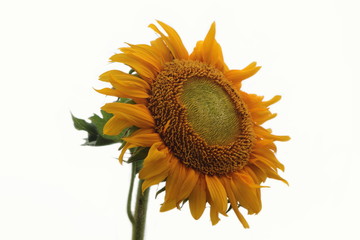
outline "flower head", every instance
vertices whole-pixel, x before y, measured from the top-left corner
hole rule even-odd
[[[261,209],[261,199],[260,194],[261,184],[269,177],[288,183],[277,174],[278,169],[284,170],[284,166],[278,161],[274,154],[276,150],[275,141],[287,141],[290,137],[273,135],[271,131],[261,126],[264,122],[275,117],[269,110],[270,105],[280,100],[280,96],[276,96],[270,100],[263,102],[263,97],[241,91],[241,84],[243,80],[252,76],[260,69],[254,61],[242,70],[230,70],[224,62],[221,48],[215,39],[215,22],[211,27],[203,42],[199,41],[190,55],[185,48],[177,32],[165,23],[158,21],[164,32],[151,23],[150,27],[160,36],[148,45],[142,44],[121,48],[121,52],[111,57],[111,62],[119,62],[130,66],[137,74],[129,74],[116,70],[108,71],[100,76],[100,80],[108,82],[113,86],[98,91],[103,94],[134,100],[130,103],[118,102],[105,104],[101,109],[114,115],[104,127],[104,134],[115,135],[132,126],[139,128],[129,136],[123,139],[126,143],[119,158],[122,162],[125,151],[135,147],[148,147],[149,150],[138,176],[145,181],[142,186],[143,190],[165,180],[165,199],[160,211],[166,211],[180,206],[181,202],[188,201],[192,215],[196,220],[201,217],[207,204],[210,204],[210,217],[213,225],[219,221],[219,214],[226,215],[230,206],[244,227],[249,227],[238,207],[246,209],[249,214],[258,214]]]

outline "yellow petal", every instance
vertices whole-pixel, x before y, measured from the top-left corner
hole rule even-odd
[[[279,176],[277,172],[263,163],[261,162],[254,162],[254,166],[255,165],[260,169],[266,173],[267,177],[282,181],[283,182],[288,185],[290,184],[284,179]]]
[[[206,190],[205,181],[203,177],[199,177],[197,182],[194,188],[189,197],[189,205],[191,213],[194,219],[199,219],[202,215],[205,209],[206,203]]]
[[[267,101],[264,101],[263,104],[267,107],[279,101],[280,99],[281,101],[281,96],[279,95],[274,96],[272,99],[271,99]]]
[[[254,159],[251,159],[255,162],[259,161],[265,164],[269,167],[275,169],[277,168],[275,164],[268,159],[262,156],[252,153],[252,158]]]
[[[189,197],[190,194],[193,190],[195,186],[198,181],[199,175],[194,169],[190,168],[185,168],[185,175],[186,177],[182,183],[182,185],[179,191],[177,198],[177,203],[178,203]]]
[[[147,98],[149,97],[148,90],[144,88],[143,87],[141,84],[134,82],[127,81],[124,81],[120,82],[112,82],[112,84],[116,90],[120,93],[125,96],[130,96],[127,98]]]
[[[237,202],[234,194],[231,188],[229,180],[223,178],[223,183],[226,191],[229,198],[230,203],[233,209],[239,220],[245,228],[249,228],[249,226],[246,220],[242,214],[240,212],[238,208]]]
[[[142,190],[143,192],[149,187],[153,185],[159,184],[162,181],[167,178],[168,174],[168,172],[170,171],[166,170],[153,177],[147,179],[143,182],[142,186]]]
[[[122,94],[120,92],[115,89],[108,88],[105,88],[101,89],[96,89],[94,90],[100,93],[105,95],[119,97],[123,97],[121,96]]]
[[[125,141],[133,144],[137,146],[148,147],[152,146],[155,143],[161,142],[162,141],[158,133],[149,133],[145,134],[137,134],[139,135],[123,138],[121,138]]]
[[[244,181],[242,177],[237,174],[233,174],[233,178],[230,182],[230,186],[233,193],[236,198],[242,206],[250,211],[250,212],[257,213],[261,210],[261,201],[259,201],[259,199],[257,195],[257,189],[251,187],[247,184]]]
[[[139,173],[139,177],[140,179],[144,179],[151,178],[163,172],[167,169],[169,169],[169,154],[165,149],[161,150],[158,149],[162,142],[159,142],[152,145],[147,156],[144,160],[144,162],[143,167]]]
[[[175,157],[171,162],[172,165],[166,183],[166,190],[165,201],[160,210],[161,211],[167,211],[171,209],[176,207],[177,199],[178,194],[179,196],[179,191],[186,177],[185,172],[185,166],[181,163]]]
[[[216,50],[214,53],[213,49],[214,50],[215,34],[216,30],[215,29],[215,22],[213,22],[204,40],[203,45],[203,57],[204,61],[210,64],[215,65],[215,64],[217,60],[217,54]]]
[[[222,50],[220,46],[215,39],[216,28],[215,23],[216,22],[213,22],[208,33],[205,38],[203,44],[203,50],[202,52],[203,56],[203,60],[209,64],[214,66],[220,70],[220,71],[224,71],[225,65],[223,58]]]
[[[161,38],[157,38],[156,40],[152,41],[151,40],[151,45],[158,53],[160,58],[160,62],[163,64],[164,64],[173,60],[173,57],[170,51],[165,44]]]
[[[149,94],[145,91],[142,89],[136,88],[132,88],[130,84],[130,86],[125,86],[121,89],[118,89],[120,88],[114,89],[106,88],[98,90],[96,89],[94,90],[102,94],[110,96],[114,96],[120,98],[129,98],[133,99],[142,98],[144,99],[149,98]]]
[[[136,146],[130,143],[126,143],[122,149],[121,153],[118,159],[121,164],[123,163],[123,159],[124,155],[128,149],[135,147],[136,147]]]
[[[189,58],[192,60],[196,60],[202,62],[204,62],[203,57],[202,50],[203,52],[203,41],[198,41],[194,49]]]
[[[246,67],[242,70],[249,70],[255,68],[257,64],[256,62],[253,62],[251,63]]]
[[[128,149],[140,146],[133,143],[127,142],[123,148],[121,154],[120,153],[119,160],[121,164],[123,160],[123,157],[125,153]],[[131,137],[135,137],[139,135],[154,133],[154,129],[139,129],[132,133]]]
[[[218,217],[219,211],[213,206],[211,206],[210,209],[210,217],[212,224],[212,225],[216,225],[220,220],[219,215]]]
[[[128,92],[130,91],[124,92],[119,91],[116,89],[115,89],[106,88],[98,90],[96,89],[94,90],[102,94],[110,96],[114,96],[120,98],[128,98],[132,99],[135,103],[140,104],[147,105],[147,99],[149,96],[148,94],[140,91],[136,91]],[[139,96],[140,97],[135,97],[135,96]],[[129,93],[131,94],[126,94]]]
[[[143,79],[148,79],[146,80],[151,81],[155,78],[156,74],[156,69],[152,68],[153,67],[140,59],[132,55],[128,54],[121,53],[119,54],[115,54],[109,59],[113,62],[118,62],[123,63],[129,66],[137,72]]]
[[[238,88],[238,90],[241,86],[241,82],[246,79],[252,76],[257,73],[260,69],[262,67],[258,66],[256,68],[256,62],[254,62],[241,70],[232,70],[225,72],[225,77],[233,83],[234,87]]]
[[[131,123],[130,123],[123,119],[118,118],[117,116],[113,116],[112,118],[108,120],[103,129],[103,133],[107,135],[112,135],[114,136],[120,134],[124,129],[129,127],[132,126]]]
[[[262,148],[258,148],[260,149],[255,149],[253,153],[256,157],[262,160],[264,160],[277,168],[282,169],[280,170],[284,171],[284,165],[279,162],[275,155],[271,150]]]
[[[182,42],[182,41],[180,37],[175,30],[166,24],[160,21],[157,21],[159,24],[165,31],[168,35],[169,36],[165,36],[154,24],[150,24],[149,27],[151,28],[160,35],[163,41],[164,41],[171,52],[176,59],[188,59],[188,53]]]
[[[275,152],[277,151],[276,145],[275,145],[273,140],[269,139],[264,139],[256,141],[254,148],[255,149],[260,149],[264,148],[269,149]]]
[[[154,127],[154,120],[151,114],[146,106],[142,104],[129,104],[116,102],[114,103],[109,103],[104,105],[101,109],[109,113],[113,113],[113,114],[118,116],[118,117],[126,120],[133,125],[142,128],[150,128]]]
[[[256,124],[254,124],[254,130],[255,134],[261,136],[261,137],[278,141],[286,141],[290,140],[290,137],[288,136],[282,136],[272,135],[270,131]]]
[[[216,209],[221,213],[225,214],[227,207],[227,197],[226,192],[222,184],[218,178],[219,177],[214,176],[210,176],[206,175],[205,178],[210,196],[213,202]]]
[[[110,82],[110,83],[115,82],[122,82],[124,81],[129,82],[133,82],[141,85],[144,89],[149,90],[150,90],[150,85],[144,80],[134,75],[129,74],[118,70],[111,70],[102,74],[99,78],[101,81]]]
[[[151,46],[143,44],[134,45],[130,44],[127,44],[132,48],[130,48],[133,55],[142,60],[150,64],[158,72],[161,70],[162,66],[161,62],[159,61],[159,57],[157,53]]]

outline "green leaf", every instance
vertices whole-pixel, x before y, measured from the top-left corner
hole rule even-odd
[[[96,140],[92,141],[88,141],[86,138],[86,142],[82,145],[91,146],[102,146],[109,145],[115,143],[114,141],[101,137],[103,136],[98,135],[97,136]]]
[[[230,204],[226,212],[227,214],[231,209],[232,211],[232,206]]]
[[[137,126],[133,126],[131,127],[130,127],[124,130],[121,134],[121,135],[123,138],[126,137],[130,136],[133,132],[139,129],[140,128],[135,127]],[[126,142],[124,141],[122,141],[122,143],[118,150],[120,150],[125,146]],[[132,149],[131,147],[130,152]]]
[[[157,197],[160,193],[161,193],[165,191],[165,185],[164,187],[157,191],[155,197],[156,199]]]
[[[82,119],[77,118],[72,114],[71,114],[74,125],[74,127],[78,130],[84,130],[90,132],[88,133],[96,134],[96,130],[94,126],[91,124]]]
[[[74,127],[78,130],[83,130],[87,132],[88,133],[88,137],[83,145],[90,146],[101,146],[108,145],[116,143],[120,143],[124,142],[121,139],[127,131],[127,129],[126,129],[116,136],[111,136],[103,134],[103,128],[106,123],[112,116],[113,115],[104,111],[101,111],[101,113],[102,117],[99,116],[95,114],[91,117],[89,118],[91,122],[90,123],[82,119],[76,118],[76,117],[72,115],[72,118],[74,123]]]
[[[74,125],[74,127],[78,130],[83,130],[87,132],[88,133],[88,137],[87,142],[91,142],[96,141],[98,135],[96,127],[90,123],[89,123],[82,119],[77,118],[72,114],[71,114]]]
[[[232,205],[230,204],[229,207],[226,212],[227,214],[231,209],[232,211]],[[237,204],[238,209],[241,205],[239,204]],[[229,201],[227,202],[230,203]]]
[[[131,149],[131,155],[128,160],[127,162],[131,163],[136,161],[143,160],[145,159],[148,154],[150,148],[148,147],[138,147]]]
[[[102,110],[101,111],[102,118],[99,116],[95,114],[93,116],[89,118],[91,121],[91,122],[96,128],[99,135],[100,136],[105,139],[113,141],[114,143],[118,142],[122,142],[121,138],[123,137],[123,133],[126,131],[124,131],[118,135],[114,136],[103,134],[103,129],[108,120],[114,115],[109,113],[108,113]]]
[[[132,99],[126,98],[118,98],[116,102],[125,103],[131,104],[135,104],[135,103]]]
[[[71,114],[74,123],[74,127],[78,130],[82,130],[88,132],[88,137],[83,145],[92,146],[100,146],[109,145],[115,143],[120,143],[122,144],[119,150],[123,148],[126,143],[121,139],[130,135],[139,128],[133,126],[125,129],[119,134],[115,136],[107,135],[103,133],[103,129],[105,125],[113,116],[113,114],[105,112],[106,111],[101,110],[101,115],[95,114],[89,118],[90,122],[88,122],[82,119],[77,118]],[[118,98],[117,102],[125,103],[130,104],[135,104],[134,100],[127,98]]]
[[[184,201],[183,199],[182,205],[179,207],[182,208],[186,203],[187,201],[188,203],[188,199],[187,197]]]
[[[131,156],[129,158],[126,162],[129,163],[134,164],[136,173],[140,172],[143,166],[143,162],[146,157],[148,154],[150,148],[148,147],[136,147],[130,149]]]

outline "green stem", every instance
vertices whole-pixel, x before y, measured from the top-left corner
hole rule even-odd
[[[143,240],[144,238],[145,228],[146,216],[148,200],[149,192],[149,188],[142,192],[142,186],[143,180],[139,180],[136,203],[134,219],[132,240]]]
[[[128,217],[131,223],[134,225],[134,217],[132,212],[131,209],[132,196],[134,183],[136,173],[136,169],[135,164],[130,164],[132,165],[132,169],[130,183],[129,191],[128,195],[127,206],[127,211]]]

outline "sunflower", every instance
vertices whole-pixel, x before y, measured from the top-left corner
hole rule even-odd
[[[144,44],[132,45],[120,49],[121,53],[113,55],[110,62],[119,62],[129,66],[136,73],[126,73],[116,70],[108,71],[100,76],[100,80],[110,83],[113,87],[97,90],[102,94],[131,99],[131,102],[115,102],[105,104],[101,109],[114,115],[105,125],[103,130],[106,135],[116,135],[133,125],[138,129],[129,136],[122,139],[126,142],[119,157],[121,163],[126,150],[136,147],[148,147],[149,149],[138,177],[143,180],[142,191],[165,180],[165,197],[160,209],[162,211],[179,208],[181,203],[188,202],[191,214],[196,220],[201,217],[208,203],[210,207],[210,218],[213,225],[219,223],[219,214],[226,215],[231,208],[245,228],[249,226],[239,209],[241,207],[247,210],[247,214],[257,214],[262,209],[260,186],[268,177],[288,183],[278,175],[278,169],[284,171],[284,166],[275,158],[276,147],[274,141],[287,141],[290,137],[273,135],[270,129],[266,129],[261,126],[264,122],[275,117],[269,110],[270,105],[280,100],[278,95],[265,102],[262,96],[247,93],[241,90],[242,81],[254,75],[260,68],[254,61],[242,70],[230,70],[224,62],[221,47],[215,39],[215,22],[211,25],[210,29],[203,41],[198,41],[192,53],[189,54],[178,34],[174,29],[162,22],[158,21],[163,31],[153,24],[148,25],[160,36],[148,45]]]

